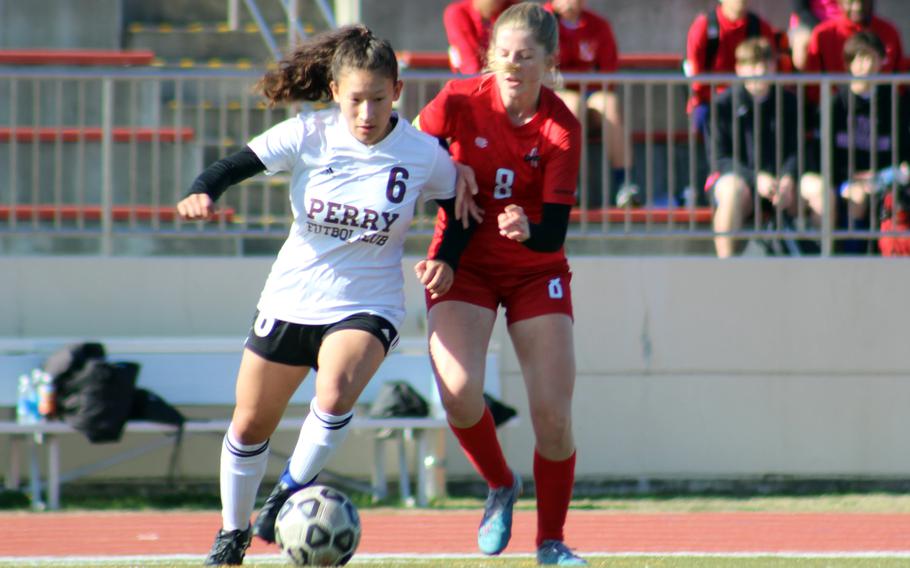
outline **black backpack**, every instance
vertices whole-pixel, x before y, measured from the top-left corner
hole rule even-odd
[[[67,394],[58,399],[58,408],[65,421],[78,431],[82,433],[93,443],[111,442],[119,441],[132,408],[136,382],[140,369],[138,363],[122,362],[112,363],[98,359],[91,359],[67,381]]]
[[[402,417],[429,417],[429,406],[426,400],[406,381],[389,381],[382,385],[378,394],[371,406],[368,413],[370,417],[377,418]]]
[[[94,342],[85,342],[68,345],[53,353],[45,362],[42,368],[53,377],[57,402],[55,418],[63,419],[93,442],[110,442],[119,440],[127,420],[143,420],[178,425],[178,442],[185,418],[177,409],[149,390],[136,388],[140,365],[132,362],[108,362],[104,345]]]

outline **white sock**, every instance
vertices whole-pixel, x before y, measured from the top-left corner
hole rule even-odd
[[[300,433],[297,444],[290,459],[289,472],[294,481],[301,484],[309,482],[322,470],[329,459],[344,440],[349,430],[348,426],[353,416],[353,411],[339,416],[326,413],[318,409],[315,398],[310,404],[310,411],[305,420]]]
[[[244,530],[250,526],[250,518],[252,514],[258,489],[267,469],[269,450],[269,440],[259,444],[245,445],[240,443],[229,426],[222,448],[220,474],[220,485],[222,508],[223,530],[230,531],[239,529]]]

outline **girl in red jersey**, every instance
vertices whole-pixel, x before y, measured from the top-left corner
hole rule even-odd
[[[575,195],[580,156],[580,124],[554,92],[542,85],[557,65],[558,27],[555,17],[537,4],[526,1],[504,10],[494,26],[487,62],[492,73],[448,83],[442,92],[419,114],[419,125],[423,131],[448,140],[454,159],[474,169],[480,192],[475,198],[485,214],[463,254],[452,288],[442,298],[427,294],[430,351],[442,400],[451,427],[471,462],[488,483],[489,491],[477,543],[484,554],[497,555],[507,546],[511,533],[512,507],[522,488],[521,478],[508,466],[498,441],[492,417],[483,400],[483,382],[485,357],[499,306],[505,307],[509,333],[523,371],[536,441],[533,467],[538,504],[537,559],[539,564],[586,565],[564,543],[563,530],[573,486],[576,454],[571,425],[571,403],[575,378],[570,273],[563,246]],[[431,251],[436,249],[449,219],[440,214]],[[423,260],[415,268],[421,282],[427,277]]]

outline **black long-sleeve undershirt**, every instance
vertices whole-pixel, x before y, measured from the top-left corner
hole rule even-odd
[[[544,203],[542,207],[542,215],[539,223],[529,223],[530,237],[523,242],[526,247],[537,252],[556,252],[564,245],[570,218],[571,206],[566,204]]]
[[[206,193],[214,202],[231,186],[265,171],[266,167],[259,158],[249,147],[245,146],[242,150],[217,161],[206,168],[194,181],[187,194]]]
[[[467,246],[471,236],[476,227],[476,222],[471,220],[468,228],[464,228],[462,222],[455,218],[455,198],[436,200],[438,205],[446,212],[447,223],[443,233],[439,248],[434,256],[434,260],[442,260],[451,266],[453,270],[457,269],[459,260],[462,253]]]
[[[265,171],[266,167],[255,153],[247,146],[240,151],[217,161],[205,169],[194,181],[187,194],[202,193],[209,195],[214,202],[231,186]],[[444,232],[442,241],[435,257],[449,264],[453,269],[457,268],[459,259],[468,242],[476,224],[472,223],[467,230],[455,219],[454,198],[436,201],[453,222],[449,223]]]

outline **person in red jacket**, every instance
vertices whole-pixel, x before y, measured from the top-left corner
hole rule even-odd
[[[491,29],[500,13],[513,3],[513,0],[459,0],[448,5],[444,11],[443,20],[449,45],[449,60],[452,71],[464,74],[477,74],[484,68],[484,60],[489,43]]]
[[[555,15],[559,23],[559,69],[564,72],[575,73],[612,73],[618,69],[618,49],[610,22],[585,7],[585,0],[552,0],[543,7]],[[569,109],[582,120],[581,109],[585,107],[590,131],[599,135],[605,120],[607,157],[613,170],[614,189],[618,189],[625,180],[625,170],[631,166],[624,139],[624,129],[621,110],[617,96],[609,89],[603,90],[596,86],[588,86],[587,92],[581,93],[578,84],[561,89],[557,93]]]
[[[792,57],[794,68],[800,70],[804,70],[812,30],[821,23],[842,16],[842,11],[840,5],[840,0],[792,0],[793,11],[790,18],[788,35],[792,51]]]
[[[843,56],[845,44],[851,36],[860,31],[871,31],[880,39],[885,49],[885,54],[880,67],[882,73],[900,72],[903,56],[900,34],[893,24],[874,15],[874,0],[839,0],[844,15],[820,24],[814,28],[809,45],[805,68],[805,72],[826,72],[843,73],[847,71]]]
[[[710,13],[702,13],[697,16],[690,27],[687,38],[687,74],[696,75],[707,73],[733,73],[735,69],[735,50],[740,43],[749,37],[749,27],[750,17],[757,25],[757,35],[764,37],[773,45],[777,45],[774,29],[764,20],[756,16],[751,16],[748,7],[748,0],[719,0],[719,5],[712,9],[718,24],[718,34],[715,54],[708,54],[710,44],[708,36]],[[692,116],[694,128],[701,131],[708,113],[711,94],[711,85],[695,82],[692,85],[692,95],[687,106],[687,111]],[[717,93],[725,90],[726,86],[717,86]]]

